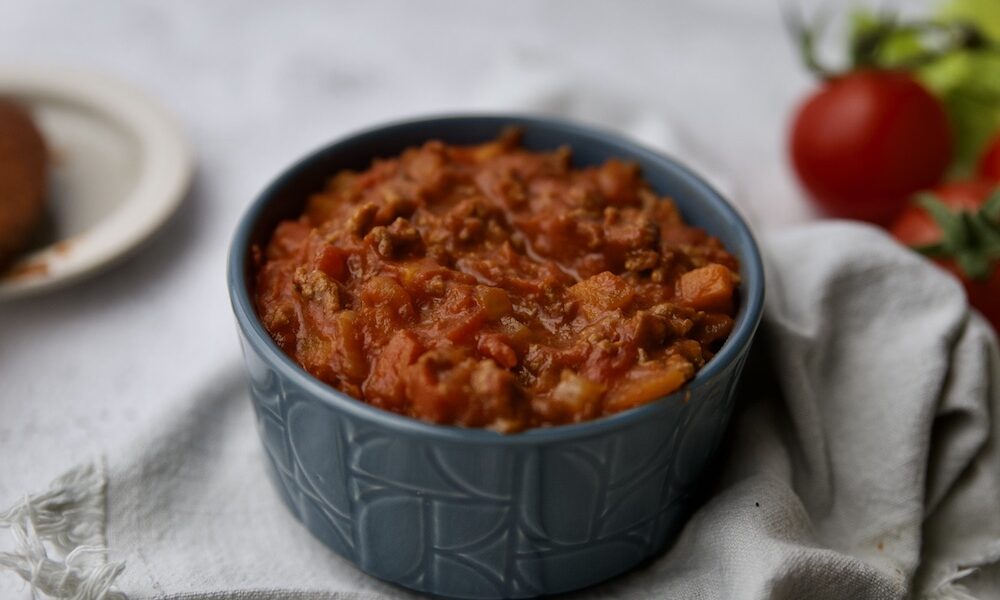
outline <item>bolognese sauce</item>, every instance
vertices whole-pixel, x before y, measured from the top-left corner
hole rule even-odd
[[[460,147],[433,140],[393,158],[375,160],[368,170],[335,173],[323,190],[310,198],[301,217],[280,223],[265,248],[256,248],[256,305],[262,322],[277,344],[313,376],[370,405],[431,422],[514,432],[528,428],[585,421],[648,403],[682,388],[717,351],[733,327],[739,281],[737,260],[714,238],[684,222],[671,199],[655,194],[634,163],[612,159],[598,166],[574,168],[569,147],[540,153],[522,148],[518,131],[511,129],[492,142]]]

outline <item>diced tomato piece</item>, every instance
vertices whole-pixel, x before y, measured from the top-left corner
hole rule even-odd
[[[336,330],[338,335],[334,338],[334,351],[331,357],[331,361],[336,371],[346,374],[350,379],[359,380],[364,378],[367,372],[368,366],[361,340],[360,332],[357,323],[357,314],[349,309],[338,313],[335,317]]]
[[[501,334],[489,333],[480,336],[477,345],[477,349],[480,353],[493,359],[502,366],[509,369],[517,365],[518,361],[517,354],[509,344],[505,336]]]
[[[270,244],[268,245],[266,255],[269,260],[279,259],[296,255],[308,237],[313,228],[302,220],[282,221],[276,228]]]
[[[363,390],[366,396],[376,401],[381,407],[398,409],[404,407],[406,402],[405,391],[405,383],[402,377],[404,368],[416,362],[423,350],[420,343],[412,333],[407,330],[398,330],[384,347],[374,362],[372,371],[365,383]]]
[[[348,253],[342,249],[332,245],[326,244],[317,252],[316,263],[317,268],[333,279],[342,282],[346,280],[348,274],[347,261]]]

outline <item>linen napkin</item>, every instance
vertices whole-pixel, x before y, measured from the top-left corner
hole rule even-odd
[[[672,547],[650,564],[616,580],[572,595],[576,598],[902,598],[907,596],[961,598],[998,593],[1000,546],[1000,462],[996,448],[996,416],[1000,403],[1000,354],[995,336],[979,316],[970,312],[958,284],[872,227],[830,222],[769,232],[761,237],[768,263],[767,308],[723,455],[715,493],[692,517]],[[206,599],[247,600],[262,598],[359,600],[410,597],[408,592],[370,578],[324,547],[289,515],[268,482],[233,333],[233,353],[205,378],[203,388],[182,393],[130,441],[115,444],[105,459],[80,464],[46,490],[28,496],[0,514],[0,522],[14,533],[11,552],[0,553],[0,563],[44,594],[59,598]],[[616,126],[683,157],[740,200],[737,188],[718,175],[723,172],[682,127],[570,77],[556,80],[516,68],[478,103],[546,111]],[[516,99],[502,90],[537,90]]]

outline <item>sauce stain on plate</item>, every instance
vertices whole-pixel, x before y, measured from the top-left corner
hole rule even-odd
[[[34,278],[47,275],[49,271],[48,265],[44,263],[29,262],[15,265],[3,274],[3,279],[15,281]]]

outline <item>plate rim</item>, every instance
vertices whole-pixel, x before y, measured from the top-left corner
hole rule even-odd
[[[14,267],[43,263],[48,272],[25,277],[0,279],[0,301],[11,300],[64,287],[98,273],[128,256],[162,228],[183,202],[191,185],[194,169],[193,151],[178,121],[160,104],[132,85],[112,76],[72,67],[0,65],[0,94],[16,97],[26,95],[44,96],[73,104],[98,113],[136,138],[140,152],[138,178],[133,188],[118,206],[85,231],[31,252],[14,262]],[[75,250],[67,253],[60,248],[69,241]]]

